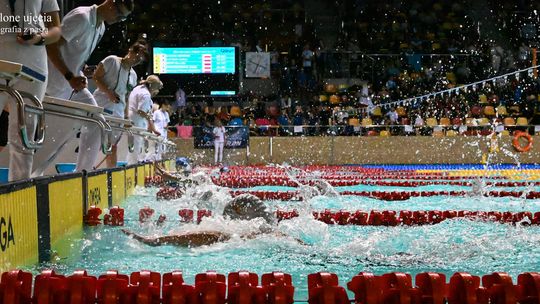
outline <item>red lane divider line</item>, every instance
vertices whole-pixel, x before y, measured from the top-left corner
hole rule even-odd
[[[533,225],[540,225],[540,212],[519,212],[481,211],[447,210],[413,211],[403,210],[399,211],[389,210],[378,210],[364,211],[360,210],[352,211],[335,211],[325,210],[312,212],[314,218],[327,224],[336,225],[356,225],[379,226],[395,226],[402,225],[406,226],[421,225],[428,225],[437,224],[448,219],[459,218],[514,224],[521,223]],[[181,209],[178,212],[180,222],[188,223],[193,222],[200,223],[204,217],[212,217],[212,211],[202,209],[197,211],[189,209]],[[104,216],[103,224],[113,226],[123,226],[125,221],[123,208],[116,206],[109,210],[109,213]],[[155,210],[147,206],[139,210],[139,222],[142,223],[152,221]],[[281,210],[277,210],[275,214],[278,221],[291,219],[299,216],[298,210],[287,211]],[[167,217],[160,215],[157,221],[158,224],[165,222]],[[95,226],[94,221],[100,219],[97,218],[93,221],[86,225]],[[89,213],[97,207],[91,205]]]
[[[259,284],[259,275],[247,271],[233,272],[226,276],[212,271],[196,274],[194,285],[185,284],[182,272],[177,270],[162,274],[146,270],[125,275],[113,270],[97,277],[89,275],[85,270],[79,270],[70,276],[59,275],[52,270],[45,270],[34,278],[31,273],[20,270],[14,270],[2,273],[0,284],[0,304],[26,304],[30,303],[51,304],[84,303],[131,303],[178,304],[182,303],[221,304],[265,304],[269,303],[284,304],[291,304],[295,302],[291,275],[280,272],[264,273]],[[434,303],[467,304],[500,303],[511,304],[540,302],[540,273],[530,272],[519,274],[516,282],[505,272],[496,272],[480,277],[464,272],[453,273],[448,283],[445,275],[441,273],[425,272],[416,275],[414,285],[410,274],[398,272],[377,275],[367,272],[361,272],[354,276],[345,286],[354,294],[354,299],[349,299],[344,287],[340,286],[338,274],[325,272],[320,272],[307,275],[308,303],[329,304],[347,304],[351,302],[366,304],[411,304]],[[32,291],[32,280],[35,286]]]

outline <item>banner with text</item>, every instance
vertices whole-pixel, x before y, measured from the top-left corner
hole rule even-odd
[[[225,148],[233,149],[238,148],[246,148],[248,144],[249,140],[249,128],[244,126],[242,127],[232,127],[226,126],[226,137]],[[199,149],[210,148],[214,148],[214,140],[213,127],[197,127],[193,129],[194,143],[195,148]]]

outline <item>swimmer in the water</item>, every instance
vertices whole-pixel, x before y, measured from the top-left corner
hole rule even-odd
[[[230,201],[224,208],[223,215],[226,219],[237,220],[250,220],[258,218],[264,219],[266,223],[260,226],[258,231],[243,235],[239,236],[244,239],[249,239],[257,237],[258,235],[274,233],[277,236],[284,236],[283,234],[275,230],[276,219],[271,212],[269,212],[263,202],[253,195],[245,194],[237,197]],[[219,231],[205,231],[187,232],[171,235],[155,237],[148,237],[140,235],[123,228],[123,232],[137,240],[151,246],[172,245],[187,247],[195,247],[208,245],[229,240],[232,236],[231,234]],[[296,241],[303,244],[301,240]]]

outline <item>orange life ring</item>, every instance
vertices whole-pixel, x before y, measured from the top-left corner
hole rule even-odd
[[[531,149],[533,141],[532,136],[526,132],[518,131],[516,132],[512,142],[513,146],[517,151],[522,152],[527,152]],[[526,146],[521,146],[519,140],[522,137],[526,139],[528,143],[527,144]]]

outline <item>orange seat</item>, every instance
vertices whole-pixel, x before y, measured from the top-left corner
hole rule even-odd
[[[493,117],[496,116],[495,108],[492,106],[485,106],[483,110],[485,116],[489,117]]]
[[[355,127],[360,126],[360,122],[358,118],[349,118],[348,125],[353,126]]]
[[[515,126],[516,124],[515,119],[511,117],[506,117],[505,119],[504,117],[503,124],[506,126]]]
[[[444,126],[450,126],[451,124],[451,123],[450,119],[446,117],[442,117],[439,122],[439,125]]]
[[[396,108],[396,111],[399,117],[403,117],[407,116],[407,112],[405,108],[401,106],[400,106]]]
[[[434,130],[432,134],[433,137],[443,137],[445,136],[444,131],[440,130]]]
[[[242,116],[242,112],[239,106],[232,106],[230,111],[230,115],[233,117],[240,117]]]
[[[437,126],[438,124],[437,119],[432,117],[426,119],[426,125],[432,127]]]

